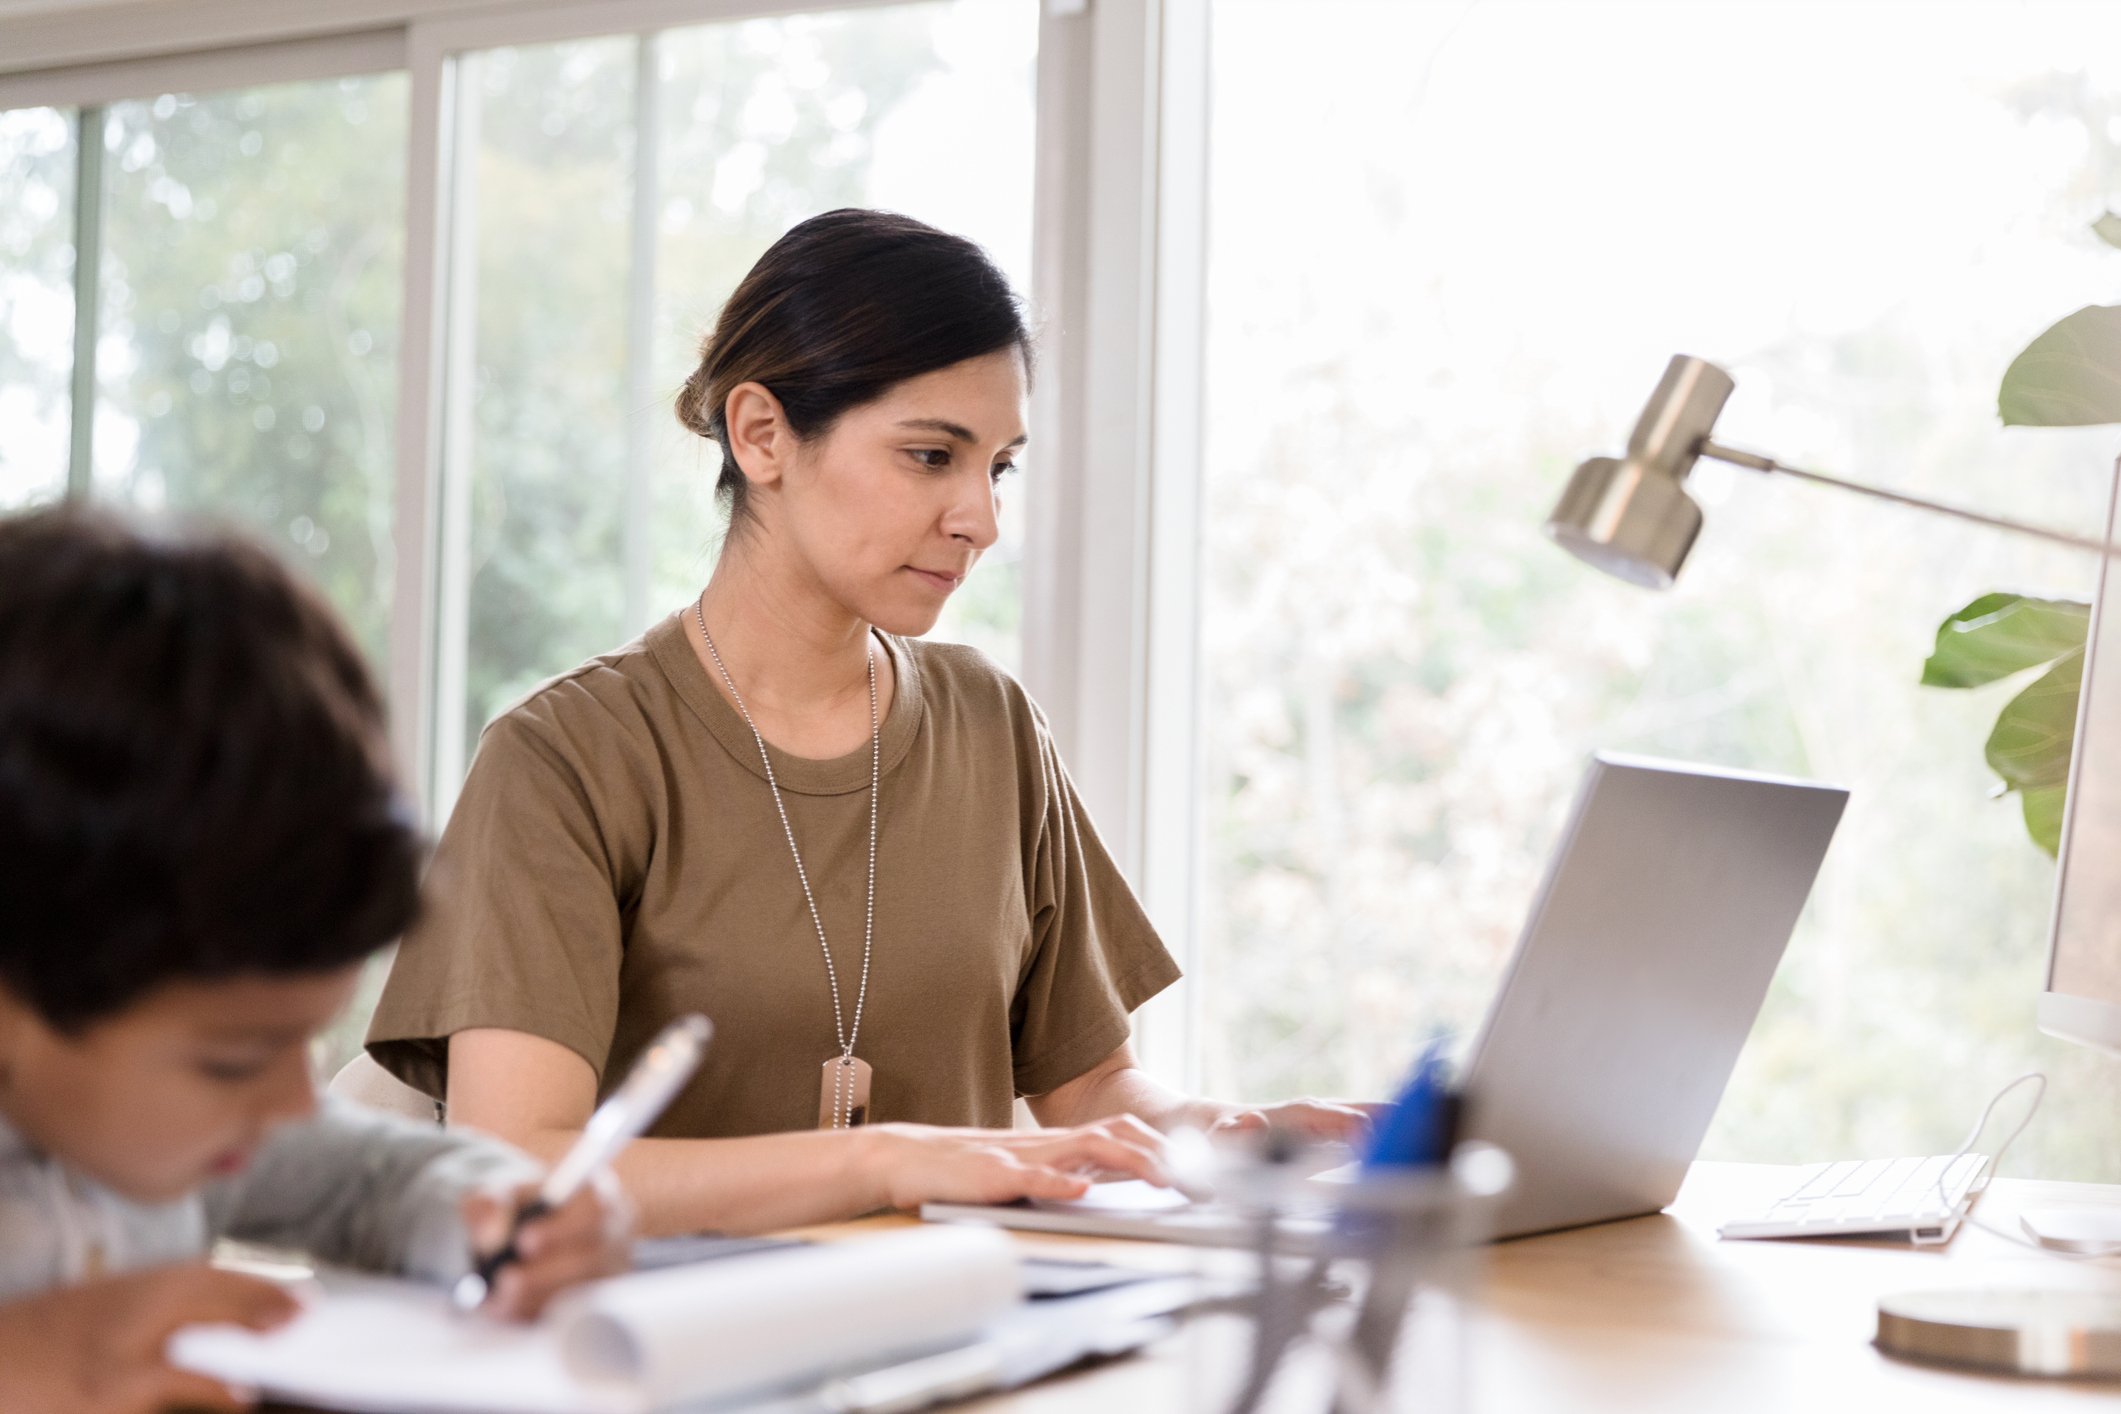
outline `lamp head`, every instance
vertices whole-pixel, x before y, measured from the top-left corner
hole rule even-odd
[[[1713,364],[1679,354],[1670,363],[1629,438],[1624,458],[1595,457],[1578,466],[1544,528],[1551,539],[1593,566],[1639,586],[1662,589],[1672,584],[1702,526],[1702,513],[1683,485],[1735,384],[1728,374]]]

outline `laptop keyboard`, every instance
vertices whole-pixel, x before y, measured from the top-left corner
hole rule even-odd
[[[1947,1241],[1986,1184],[1992,1160],[1986,1155],[1966,1154],[1825,1163],[1804,1169],[1792,1187],[1761,1210],[1725,1221],[1718,1231],[1725,1239],[1875,1234],[1903,1235],[1922,1243]]]

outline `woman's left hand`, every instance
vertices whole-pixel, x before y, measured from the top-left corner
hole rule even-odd
[[[1304,1098],[1272,1105],[1254,1106],[1225,1105],[1225,1113],[1209,1130],[1211,1137],[1265,1130],[1277,1131],[1308,1142],[1360,1143],[1367,1137],[1373,1117],[1384,1107],[1367,1103]]]
[[[575,1195],[564,1207],[523,1224],[515,1238],[520,1260],[501,1268],[483,1309],[505,1319],[528,1320],[537,1316],[554,1296],[570,1286],[629,1269],[635,1217],[630,1203],[607,1172]],[[463,1201],[464,1221],[478,1252],[494,1252],[506,1241],[511,1216],[538,1196],[535,1184],[526,1184],[511,1194],[473,1193]]]

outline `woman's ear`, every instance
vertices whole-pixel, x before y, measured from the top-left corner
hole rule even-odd
[[[730,454],[749,484],[755,489],[778,483],[793,457],[797,440],[778,399],[763,384],[748,381],[732,389],[725,403],[724,418]]]

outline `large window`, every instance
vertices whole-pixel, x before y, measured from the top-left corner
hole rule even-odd
[[[2000,430],[1995,387],[2012,354],[2053,318],[2113,295],[2121,258],[2090,233],[2121,165],[2121,16],[2080,6],[1987,4],[1938,9],[1913,28],[1897,5],[1224,2],[1214,8],[1201,615],[1201,1041],[1210,1088],[1242,1094],[1382,1091],[1428,1031],[1478,1023],[1589,751],[1606,747],[1815,776],[1854,788],[1845,823],[1707,1144],[1708,1157],[1790,1160],[1953,1146],[1990,1090],[2035,1063],[2058,1081],[2019,1161],[2055,1176],[2112,1172],[2112,1064],[2034,1033],[2052,864],[2028,841],[2014,801],[1993,801],[1980,747],[2003,697],[1916,685],[1937,621],[1990,588],[2089,589],[2084,558],[1827,491],[1700,472],[1709,525],[1680,586],[1658,597],[1600,578],[1542,541],[1538,526],[1577,459],[1615,450],[1671,352],[1708,356],[1739,380],[1720,434],[1791,460],[2085,530],[2094,527],[2110,483],[2114,433]]]
[[[895,208],[978,240],[1029,289],[1036,0],[956,0],[847,9],[492,49],[517,19],[486,17],[424,62],[455,67],[446,115],[415,129],[415,75],[400,71],[129,97],[104,105],[0,112],[0,512],[73,493],[233,520],[259,535],[325,589],[391,686],[401,748],[419,740],[406,719],[434,722],[435,756],[426,780],[412,748],[401,765],[443,814],[483,723],[536,682],[630,636],[698,591],[716,554],[715,459],[671,418],[671,402],[722,299],[763,249],[797,220],[842,204]],[[413,254],[444,274],[429,294],[470,310],[465,349],[420,374],[445,398],[441,458],[406,457],[398,416],[403,331],[433,327],[434,308],[406,309],[408,231],[433,231],[438,247]],[[1018,659],[1021,527],[1012,504],[998,545],[938,631]],[[334,1067],[357,1048],[380,969],[321,1045],[320,1061]],[[437,214],[408,207],[408,157],[455,171]],[[346,60],[295,53],[288,63],[388,67],[419,47],[409,40]],[[246,75],[247,58],[207,56],[214,72]],[[84,281],[97,297],[76,320],[75,290]]]
[[[468,523],[444,541],[467,559],[461,643],[443,643],[444,663],[462,651],[461,677],[444,668],[443,745],[436,772],[445,800],[485,722],[540,680],[621,642],[695,595],[713,566],[721,522],[711,494],[720,454],[677,426],[670,408],[721,302],[759,254],[793,223],[850,204],[900,210],[983,243],[1022,288],[1028,285],[1036,6],[1028,0],[961,0],[714,24],[667,32],[478,52],[466,61],[476,95],[475,373],[471,386]],[[1011,664],[1017,659],[1020,532],[1012,506],[1001,543],[966,587],[939,634],[974,641]]]

